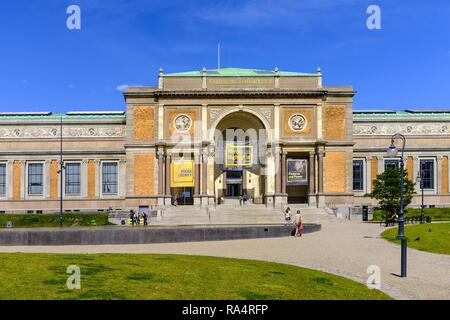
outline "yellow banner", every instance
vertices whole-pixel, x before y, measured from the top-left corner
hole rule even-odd
[[[195,183],[194,178],[194,160],[174,160],[171,164],[171,187],[193,187]]]
[[[253,167],[253,146],[244,145],[242,146],[230,144],[227,144],[225,148],[225,159],[224,163],[225,167]]]

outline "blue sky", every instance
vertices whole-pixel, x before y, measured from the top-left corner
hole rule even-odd
[[[450,109],[450,1],[444,0],[377,1],[349,0],[276,0],[183,1],[174,0],[16,0],[2,2],[0,6],[0,35],[2,42],[0,53],[0,111],[125,110],[123,95],[117,88],[124,85],[156,85],[158,71],[161,66],[168,72],[198,70],[204,67],[213,68],[217,66],[217,43],[221,42],[222,54],[221,67],[272,69],[276,66],[285,71],[314,72],[319,65],[324,75],[324,85],[352,85],[357,92],[353,108],[390,109],[423,108]],[[366,27],[367,7],[372,4],[380,5],[382,15],[382,30],[370,30]],[[71,3],[81,7],[81,30],[70,31],[66,27],[66,9]]]

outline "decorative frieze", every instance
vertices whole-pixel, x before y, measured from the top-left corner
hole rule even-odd
[[[371,135],[375,136],[380,135],[392,135],[396,133],[400,133],[406,135],[416,135],[420,136],[425,135],[450,135],[450,123],[438,123],[435,122],[431,123],[386,123],[362,124],[354,123],[353,128],[353,135]]]
[[[58,138],[60,135],[60,127],[37,127],[31,126],[29,127],[4,127],[0,128],[0,138],[9,138],[7,139],[16,138]],[[106,137],[125,137],[125,126],[109,126],[107,127],[63,127],[63,137],[76,137],[80,138],[97,137],[105,138]]]

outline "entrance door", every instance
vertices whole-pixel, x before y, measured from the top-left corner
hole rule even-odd
[[[242,171],[227,171],[227,178],[226,182],[227,182],[226,196],[229,197],[238,197],[243,194],[242,193],[242,180],[243,176]]]

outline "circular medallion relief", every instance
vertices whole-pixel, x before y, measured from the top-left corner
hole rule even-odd
[[[185,115],[178,115],[174,120],[174,126],[177,131],[181,132],[185,132],[189,130],[191,128],[192,124],[192,120],[189,116]]]
[[[307,124],[307,121],[305,117],[301,114],[295,114],[291,116],[289,120],[289,125],[292,130],[297,131],[302,131],[306,128]]]

